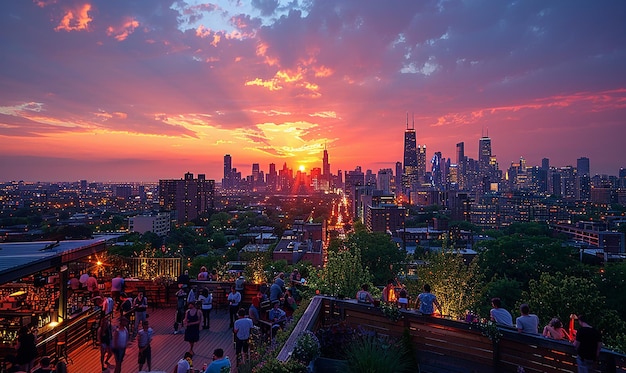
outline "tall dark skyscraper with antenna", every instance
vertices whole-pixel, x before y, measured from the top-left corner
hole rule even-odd
[[[492,153],[491,140],[488,136],[484,136],[479,139],[479,150],[478,159],[479,169],[481,174],[485,175],[489,174],[490,164]]]
[[[418,165],[416,143],[416,132],[414,126],[414,120],[413,123],[412,128],[409,128],[408,114],[407,112],[406,129],[404,135],[404,152],[403,175],[403,187],[407,190],[413,190],[417,182]]]

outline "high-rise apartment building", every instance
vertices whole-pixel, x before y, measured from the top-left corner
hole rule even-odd
[[[173,211],[176,219],[178,223],[184,223],[190,221],[207,212],[214,207],[215,189],[215,184],[214,180],[206,180],[205,175],[199,174],[197,179],[194,178],[192,173],[186,173],[184,179],[162,180],[159,181],[159,203],[162,210]]]
[[[386,168],[388,169],[381,169],[378,171],[377,180],[377,186],[378,190],[382,190],[385,193],[390,193],[391,191],[392,182],[393,176],[393,172],[391,168]]]
[[[577,159],[577,174],[580,176],[586,175],[591,177],[590,172],[590,163],[589,158],[585,157],[582,157]]]

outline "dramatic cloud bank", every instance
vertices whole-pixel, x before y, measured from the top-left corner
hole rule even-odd
[[[252,163],[269,164],[320,167],[324,145],[329,151],[332,170],[387,168],[402,160],[402,141],[408,112],[410,124],[414,119],[419,144],[426,145],[428,158],[436,151],[455,161],[454,144],[465,141],[466,155],[477,159],[478,138],[488,133],[501,169],[523,156],[531,166],[548,157],[554,166],[575,165],[577,157],[590,157],[592,173],[616,174],[626,163],[626,16],[626,1],[502,1],[254,0],[250,1],[98,0],[3,0],[0,9],[0,180],[75,180],[149,181],[182,176],[184,172],[204,173],[218,181],[222,176],[224,154],[232,154],[235,167],[248,175]]]

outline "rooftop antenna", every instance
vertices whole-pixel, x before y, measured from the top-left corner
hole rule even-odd
[[[414,115],[414,111],[412,114],[412,128],[415,129],[415,124]]]
[[[406,113],[406,128],[407,130],[409,129],[408,125],[409,127],[408,116],[408,110]]]

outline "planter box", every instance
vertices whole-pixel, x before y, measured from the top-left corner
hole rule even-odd
[[[348,366],[347,360],[334,359],[330,358],[318,357],[314,362],[314,367],[313,372],[318,373],[342,373],[346,371]]]

